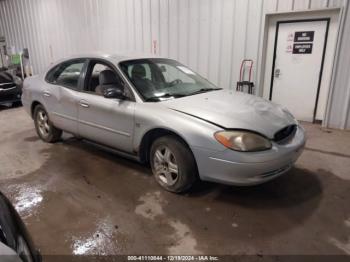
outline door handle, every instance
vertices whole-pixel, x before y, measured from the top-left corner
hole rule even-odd
[[[44,91],[43,94],[43,96],[48,97],[52,96],[51,95],[49,91]]]
[[[79,103],[81,107],[88,108],[89,108],[89,103],[88,105],[87,101],[83,100],[82,99]]]
[[[279,77],[281,74],[281,70],[279,69],[275,69],[274,75],[276,78],[280,78]]]

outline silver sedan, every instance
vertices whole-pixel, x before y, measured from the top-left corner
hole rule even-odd
[[[59,140],[63,131],[99,144],[122,155],[150,165],[157,182],[165,189],[174,192],[182,192],[190,188],[198,179],[234,185],[253,185],[265,182],[275,178],[289,170],[300,155],[305,144],[305,132],[288,110],[271,102],[255,96],[222,89],[217,87],[187,67],[174,60],[154,57],[130,57],[106,55],[87,55],[59,61],[42,74],[25,80],[23,88],[22,102],[26,110],[33,119],[38,136],[44,141],[52,143]]]

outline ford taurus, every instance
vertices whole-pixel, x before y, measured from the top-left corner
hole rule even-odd
[[[52,143],[59,140],[63,131],[110,148],[122,155],[150,165],[156,181],[165,189],[174,192],[182,192],[189,189],[197,179],[235,185],[253,185],[265,182],[275,178],[288,171],[300,155],[305,143],[305,132],[288,110],[271,102],[255,96],[223,89],[217,87],[187,67],[174,60],[150,57],[133,57],[106,55],[87,55],[59,61],[42,74],[25,80],[23,88],[22,102],[26,110],[33,119],[38,136],[46,142]]]

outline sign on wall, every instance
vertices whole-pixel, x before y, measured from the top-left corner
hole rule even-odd
[[[293,33],[289,33],[287,41],[288,42],[286,51],[287,53],[298,54],[312,54],[313,48],[313,44],[315,35],[315,31],[297,31]]]
[[[312,53],[313,45],[312,43],[306,43],[302,44],[294,44],[293,47],[293,54],[310,54]]]
[[[295,32],[294,38],[294,42],[313,42],[314,40],[314,35],[315,31],[304,31],[300,32]]]

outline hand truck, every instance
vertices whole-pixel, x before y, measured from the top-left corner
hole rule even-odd
[[[236,90],[239,91],[244,92],[245,87],[247,87],[249,95],[254,93],[254,84],[255,83],[251,82],[253,65],[254,64],[253,60],[249,59],[244,59],[241,64],[240,71],[240,77],[238,83],[237,81],[237,85]],[[246,64],[250,64],[248,65],[249,73],[249,78],[248,80],[244,80],[245,72],[247,67]]]

